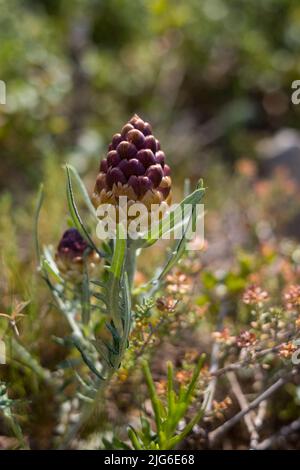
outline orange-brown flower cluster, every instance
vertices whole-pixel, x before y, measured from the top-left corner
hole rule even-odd
[[[224,412],[231,406],[232,402],[232,401],[230,397],[226,397],[223,401],[219,402],[215,400],[213,400],[212,406],[213,404],[213,409],[215,416],[219,419],[223,419],[224,417]]]
[[[161,297],[156,300],[156,306],[159,311],[164,312],[173,313],[175,310],[176,306],[178,302],[176,301],[171,297]]]
[[[286,342],[288,343],[283,343],[279,351],[279,356],[285,359],[291,358],[291,357],[293,354],[297,349],[296,345],[292,342]]]
[[[167,381],[164,379],[162,379],[156,382],[155,383],[156,390],[159,396],[160,394],[161,396],[166,395],[167,391]]]
[[[175,376],[178,383],[182,385],[185,385],[189,383],[191,379],[192,375],[192,371],[190,370],[180,370],[182,371],[177,371]]]
[[[287,309],[291,310],[295,308],[299,308],[300,306],[300,285],[291,285],[287,290],[284,295],[284,299]]]
[[[222,343],[227,345],[231,345],[232,344],[236,341],[236,337],[231,335],[230,332],[230,330],[226,327],[221,331],[216,331],[212,333],[212,336],[214,340],[218,343]]]
[[[183,295],[189,293],[191,289],[191,284],[190,280],[187,275],[179,271],[178,271],[173,274],[168,275],[166,279],[167,283],[167,291],[171,294],[176,294]]]
[[[267,291],[263,289],[259,286],[252,285],[247,288],[243,295],[242,299],[245,304],[252,305],[258,305],[265,302],[269,300],[269,295]]]
[[[238,337],[237,338],[236,342],[238,347],[241,348],[250,347],[250,346],[255,344],[256,342],[256,335],[253,333],[249,331],[242,331]]]

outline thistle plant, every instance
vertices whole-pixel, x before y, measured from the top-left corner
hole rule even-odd
[[[82,377],[79,371],[75,371],[75,375],[79,382],[79,398],[88,403],[79,422],[65,440],[68,444],[91,415],[99,402],[103,386],[119,368],[126,350],[130,347],[129,336],[133,325],[132,304],[142,302],[141,294],[145,298],[155,295],[167,275],[180,259],[184,252],[187,241],[187,232],[197,219],[196,206],[205,193],[201,181],[193,193],[187,196],[171,213],[171,222],[167,209],[171,202],[171,187],[170,168],[166,163],[165,154],[161,151],[159,142],[152,134],[151,126],[136,115],[123,128],[120,133],[114,135],[106,158],[102,160],[91,200],[76,170],[72,166],[66,165],[67,185],[67,197],[72,227],[64,233],[55,254],[50,246],[41,250],[38,238],[38,218],[42,203],[43,195],[41,190],[38,204],[36,230],[37,250],[41,274],[51,291],[60,310],[69,323],[72,332],[68,337],[58,339],[63,345],[76,347],[90,372],[87,377]],[[157,270],[154,278],[147,283],[138,297],[133,297],[132,291],[136,265],[136,258],[140,250],[146,249],[178,225],[182,227],[182,234],[171,251],[163,266]],[[130,237],[126,227],[120,218],[120,196],[127,198],[129,207],[136,202],[141,202],[147,208],[147,213],[151,215],[153,204],[161,204],[162,214],[154,229],[142,232],[134,239]],[[98,221],[98,208],[108,203],[117,209],[118,215],[114,240],[95,240],[95,228]],[[75,197],[75,185],[82,198],[89,213],[84,223]],[[182,217],[186,203],[193,207],[188,218]]]

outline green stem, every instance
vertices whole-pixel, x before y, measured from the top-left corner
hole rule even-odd
[[[127,273],[129,286],[130,290],[131,291],[134,279],[134,277],[136,269],[136,248],[133,241],[129,239],[127,241],[127,248],[125,264],[125,268]]]
[[[11,429],[11,430],[15,436],[18,440],[20,447],[25,450],[29,450],[29,448],[25,440],[21,429],[19,425],[12,415],[10,410],[9,414],[5,414],[5,417],[7,422]]]
[[[73,440],[80,432],[85,425],[95,413],[97,407],[103,405],[103,391],[104,387],[110,380],[115,371],[119,366],[123,355],[127,346],[129,331],[123,331],[122,346],[120,349],[120,354],[114,358],[113,367],[107,367],[105,382],[98,383],[98,390],[92,404],[86,404],[80,419],[79,422],[74,425],[61,444],[59,448],[62,449],[67,448]],[[120,270],[120,274],[125,269],[127,274],[129,287],[128,290],[130,293],[134,277],[136,266],[136,248],[131,240],[127,240],[127,246],[126,253],[122,268]],[[118,298],[114,295],[109,308],[114,311],[114,316],[111,311],[112,318],[121,318],[121,313],[119,309],[119,303]]]
[[[47,383],[51,383],[51,375],[50,371],[42,367],[36,359],[13,337],[11,341],[12,347],[12,354],[14,358],[19,360],[22,363],[31,369],[39,378]]]

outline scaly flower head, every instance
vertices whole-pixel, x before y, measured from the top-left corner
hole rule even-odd
[[[118,206],[120,196],[126,196],[128,200],[128,206],[135,202],[139,202],[145,205],[150,212],[152,204],[165,204],[169,205],[171,201],[171,187],[170,168],[165,161],[165,153],[161,151],[159,141],[153,136],[151,127],[149,123],[143,121],[138,115],[134,115],[121,131],[113,136],[106,158],[102,160],[94,191],[92,198],[93,204],[97,208],[102,204],[111,204]]]

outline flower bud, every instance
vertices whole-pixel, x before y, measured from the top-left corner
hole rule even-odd
[[[163,203],[171,204],[171,187],[170,168],[165,162],[165,154],[160,149],[160,143],[152,134],[152,129],[150,124],[143,121],[139,116],[134,115],[128,123],[124,125],[120,133],[114,135],[106,158],[102,161],[96,183],[92,199],[93,203],[96,208],[100,205],[109,203],[118,206],[120,196],[127,196],[128,200],[128,204],[136,202],[140,202],[146,205],[148,211],[151,211],[151,205]]]
[[[87,263],[88,270],[94,270],[96,266],[100,261],[100,257],[95,251],[90,249],[88,245],[76,228],[72,228],[65,231],[60,241],[56,252],[55,259],[61,275],[65,280],[76,284],[81,282],[84,270],[84,264]]]

